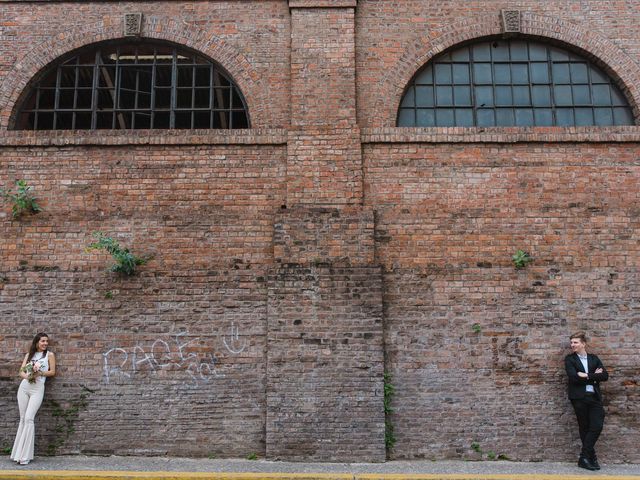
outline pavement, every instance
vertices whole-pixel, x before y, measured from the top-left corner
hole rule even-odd
[[[602,471],[591,472],[578,468],[574,463],[542,462],[482,461],[392,461],[384,463],[305,463],[258,460],[159,457],[101,456],[67,455],[69,456],[38,457],[28,465],[23,467],[18,466],[7,456],[0,456],[0,480],[234,480],[464,480],[627,480],[640,480],[640,464],[607,464],[602,462]]]

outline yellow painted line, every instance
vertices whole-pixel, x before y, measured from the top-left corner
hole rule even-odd
[[[640,476],[587,474],[583,475],[551,474],[391,474],[387,473],[371,474],[331,473],[265,473],[243,472],[236,473],[226,472],[168,472],[164,471],[152,472],[117,471],[72,471],[0,470],[0,480],[151,480],[640,480]]]
[[[583,475],[553,474],[391,474],[386,473],[382,474],[358,474],[354,475],[354,480],[513,480],[615,480],[640,480],[640,476],[587,474]]]
[[[243,472],[237,473],[233,472],[168,472],[164,471],[154,472],[110,471],[50,471],[0,470],[0,480],[138,480],[142,479],[149,480],[354,480],[354,475],[347,473],[263,473]]]

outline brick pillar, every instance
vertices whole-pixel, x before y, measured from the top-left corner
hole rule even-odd
[[[287,172],[287,208],[277,216],[274,228],[274,254],[277,267],[269,279],[267,343],[267,410],[266,431],[267,457],[294,460],[347,461],[381,461],[385,460],[383,392],[382,276],[374,258],[374,215],[371,209],[363,208],[361,143],[356,121],[355,62],[355,0],[290,0],[292,31],[291,76],[291,127],[288,139]]]

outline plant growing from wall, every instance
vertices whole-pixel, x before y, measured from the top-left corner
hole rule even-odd
[[[482,329],[480,324],[478,323],[474,323],[471,328],[473,332],[478,334],[481,333]]]
[[[110,267],[110,271],[123,274],[129,276],[136,274],[136,267],[146,263],[148,259],[137,256],[130,252],[128,248],[124,248],[114,239],[105,235],[101,232],[94,232],[93,235],[97,241],[89,245],[86,249],[87,251],[96,250],[105,250],[112,256],[116,263]]]
[[[85,410],[88,405],[87,399],[94,391],[82,385],[82,390],[78,397],[72,400],[68,408],[63,408],[60,403],[52,399],[48,402],[52,408],[52,416],[55,422],[54,435],[47,447],[47,455],[55,455],[57,451],[75,431],[75,424],[81,411]]]
[[[526,252],[522,250],[517,250],[515,254],[512,256],[512,260],[516,269],[522,269],[526,267],[530,263],[533,261],[533,258]]]
[[[392,422],[390,416],[394,411],[391,406],[392,400],[395,394],[395,388],[391,382],[392,378],[391,373],[385,372],[383,376],[384,388],[384,397],[383,401],[385,418],[385,446],[388,453],[394,448],[396,441],[394,433],[394,427]]]
[[[14,219],[17,219],[26,213],[30,214],[34,214],[42,211],[35,198],[31,192],[34,187],[28,185],[25,180],[17,180],[16,183],[17,191],[14,193],[5,189],[0,189],[0,196],[12,203],[12,215]]]

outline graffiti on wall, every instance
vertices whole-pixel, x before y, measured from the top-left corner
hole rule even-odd
[[[137,344],[132,347],[113,347],[103,353],[103,380],[107,385],[115,378],[131,378],[140,372],[150,372],[154,374],[169,371],[176,371],[183,372],[190,384],[197,386],[202,382],[207,383],[216,378],[223,378],[224,374],[218,366],[219,360],[214,352],[199,353],[193,352],[193,346],[201,343],[201,337],[192,337],[185,331],[171,335],[167,335],[157,338],[148,346]],[[238,355],[246,349],[247,340],[241,337],[239,329],[233,322],[228,334],[222,336],[222,342],[227,351],[233,355]]]

